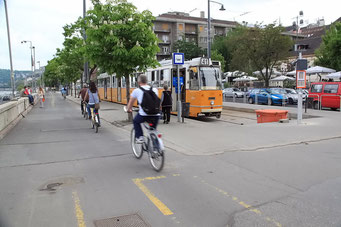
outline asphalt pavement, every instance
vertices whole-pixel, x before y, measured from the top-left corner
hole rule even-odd
[[[47,102],[44,108],[35,107],[0,143],[0,227],[73,226],[77,227],[92,226],[100,227],[98,220],[109,219],[117,225],[125,220],[123,215],[138,214],[149,226],[326,226],[341,226],[341,164],[340,137],[329,138],[308,142],[250,150],[234,149],[219,153],[195,154],[174,150],[170,144],[173,136],[164,141],[167,147],[165,167],[161,173],[157,173],[150,167],[146,154],[140,160],[134,159],[129,143],[129,129],[131,125],[120,126],[118,121],[112,121],[113,115],[122,113],[119,106],[111,106],[100,111],[100,115],[108,119],[102,121],[102,126],[97,134],[91,129],[89,120],[85,120],[81,117],[79,105],[69,100],[63,100],[59,93],[47,95]],[[199,126],[204,130],[215,128],[228,127],[229,123],[189,120],[182,130],[176,132],[185,139],[192,130],[198,131]],[[178,127],[173,124],[159,127],[166,137]],[[241,129],[225,137],[234,140],[233,135],[242,136],[245,131]],[[271,126],[258,127],[258,135],[268,131]],[[214,147],[212,140],[199,141],[192,140],[192,143],[209,144]],[[215,136],[220,137],[218,129]],[[256,124],[250,124],[250,129]]]

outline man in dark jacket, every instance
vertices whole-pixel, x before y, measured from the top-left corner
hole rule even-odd
[[[168,90],[168,86],[166,85],[163,86],[164,90],[162,94],[161,101],[161,106],[163,114],[164,124],[168,124],[170,121],[170,114],[172,106],[172,102],[171,91]]]
[[[87,86],[88,85],[84,84],[82,89],[80,91],[78,95],[78,99],[81,95],[81,111],[83,116],[85,110],[84,110],[83,106],[83,102],[85,102],[85,97],[87,90]]]

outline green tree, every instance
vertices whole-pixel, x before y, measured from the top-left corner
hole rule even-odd
[[[217,50],[213,50],[211,53],[211,59],[213,60],[220,61],[221,65],[221,71],[224,72],[226,71],[224,71],[225,69],[225,60],[222,54],[220,54]]]
[[[332,68],[338,71],[341,71],[341,22],[336,22],[338,23],[333,24],[323,37],[323,41],[320,47],[316,52],[317,57],[316,64],[327,67]]]
[[[185,57],[185,60],[190,60],[197,57],[201,57],[204,53],[203,49],[198,46],[195,42],[185,40],[185,38],[184,36],[182,40],[179,40],[174,43],[173,50],[175,53],[178,49],[180,51],[178,52],[184,53]]]
[[[43,77],[44,82],[45,86],[50,87],[54,87],[54,86],[58,87],[61,83],[60,72],[59,67],[60,63],[58,61],[58,57],[55,57],[49,61],[45,68],[45,71]]]
[[[292,47],[293,43],[289,37],[282,35],[283,27],[270,24],[264,27],[256,26],[253,28],[248,28],[244,26],[239,27],[232,32],[231,32],[228,43],[230,45],[232,54],[231,67],[232,70],[240,70],[246,72],[257,70],[260,71],[260,76],[265,82],[265,86],[268,87],[272,72],[278,62],[288,57],[290,48]]]
[[[125,0],[108,0],[104,3],[101,3],[100,0],[91,0],[94,6],[93,10],[89,10],[85,19],[85,27],[87,36],[86,47],[86,53],[92,63],[96,63],[101,70],[110,74],[116,73],[116,78],[125,77],[128,102],[130,98],[130,84],[129,75],[133,74],[136,70],[140,71],[144,71],[149,67],[156,67],[158,63],[155,57],[159,50],[158,43],[158,39],[153,31],[153,20],[155,19],[150,11],[139,12],[135,6]],[[128,118],[131,119],[131,114]]]
[[[224,64],[221,60],[222,67],[222,71],[224,67],[224,71],[230,71],[230,65],[229,67],[231,60],[231,49],[229,45],[229,35],[225,37],[221,36],[217,36],[214,40],[213,44],[212,45],[212,54],[211,54],[213,57],[213,52],[215,51],[221,55],[222,55],[224,59]]]

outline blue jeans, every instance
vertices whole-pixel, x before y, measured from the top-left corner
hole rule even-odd
[[[95,104],[89,105],[88,103],[87,105],[87,109],[89,117],[90,120],[91,118],[91,112],[90,108],[94,108],[94,113],[96,114],[97,112],[98,117],[98,121],[100,125],[100,120],[99,113],[97,109],[95,109]]]
[[[143,132],[142,130],[141,123],[145,122],[152,123],[154,128],[156,128],[159,120],[159,116],[142,116],[139,114],[137,114],[134,119],[133,121],[135,132],[135,138],[139,138],[139,137],[143,136]]]
[[[29,102],[30,104],[34,104],[34,99],[32,95],[30,93],[28,96]]]

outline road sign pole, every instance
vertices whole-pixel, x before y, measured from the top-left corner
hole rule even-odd
[[[181,93],[180,78],[180,72],[179,65],[177,65],[177,77],[178,75],[177,81],[178,79],[177,85],[178,89],[177,87],[178,91],[178,103],[177,101],[178,107],[178,122],[181,122],[181,112],[182,114],[181,107]]]
[[[298,107],[297,112],[297,123],[298,125],[302,123],[302,113],[303,115],[302,110],[302,89],[300,86],[298,93],[298,100],[297,109]],[[299,59],[302,59],[302,52],[299,52]],[[296,81],[298,81],[298,73],[296,73],[296,77]],[[296,72],[297,72],[297,66],[296,68]],[[297,82],[296,85],[297,87]]]

